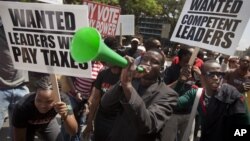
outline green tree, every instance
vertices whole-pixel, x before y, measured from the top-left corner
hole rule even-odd
[[[181,13],[183,7],[185,3],[185,0],[159,0],[159,2],[163,7],[163,11],[162,15],[166,17],[167,17],[167,21],[171,26],[170,32],[170,36],[172,35],[173,31],[178,20]]]
[[[139,16],[142,14],[149,16],[153,16],[157,15],[164,16],[166,17],[168,22],[171,26],[171,30],[170,33],[171,35],[173,31],[178,19],[185,1],[186,0],[91,0],[93,1],[107,4],[115,6],[120,6],[121,8],[121,14],[134,14],[135,16],[135,23],[137,23]],[[64,0],[64,4],[81,4],[83,0]],[[34,2],[37,0],[22,0],[20,1],[29,2]]]
[[[119,0],[91,0],[95,2],[103,3],[115,6],[119,5]],[[64,0],[64,3],[67,4],[80,4],[84,1],[82,0]]]
[[[133,14],[137,16],[138,16],[142,13],[146,14],[147,15],[153,16],[154,15],[161,14],[162,12],[162,7],[158,2],[157,0],[120,0],[120,4],[122,9],[122,14]]]

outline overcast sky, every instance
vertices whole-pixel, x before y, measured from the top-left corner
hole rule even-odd
[[[245,30],[239,43],[239,47],[236,49],[240,50],[244,50],[250,46],[250,20],[249,20],[246,28],[245,29]]]

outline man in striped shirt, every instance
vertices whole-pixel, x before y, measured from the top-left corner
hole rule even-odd
[[[97,77],[98,74],[100,70],[102,70],[104,66],[103,65],[100,61],[93,61],[92,64],[92,71],[91,76],[92,78],[71,77],[68,77],[68,82],[70,87],[70,91],[68,92],[74,112],[76,119],[78,123],[78,131],[77,135],[71,137],[70,138],[68,134],[65,134],[65,138],[68,140],[80,141],[80,133],[85,122],[84,111],[88,105],[88,100],[90,96],[92,88],[92,86]]]

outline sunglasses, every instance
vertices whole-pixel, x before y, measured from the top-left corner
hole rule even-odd
[[[221,78],[225,76],[225,73],[223,72],[206,72],[205,76],[206,74],[207,77],[214,78],[212,77],[217,76],[219,78]]]

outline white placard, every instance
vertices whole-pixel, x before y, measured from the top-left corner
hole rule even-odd
[[[116,31],[116,35],[120,35],[120,23],[122,23],[122,35],[134,35],[135,33],[134,34],[135,30],[134,28],[135,26],[135,19],[134,15],[120,15],[120,16],[117,27]]]
[[[15,68],[32,71],[50,73],[90,78],[92,68],[90,63],[76,63],[71,57],[70,52],[70,43],[75,32],[79,28],[89,26],[88,13],[88,7],[83,5],[56,5],[52,4],[30,3],[8,2],[4,2],[0,1],[0,13],[4,27],[12,58]]]
[[[232,0],[228,1],[206,0],[186,0],[184,7],[180,16],[177,24],[171,38],[171,41],[182,43],[210,50],[229,55],[233,55],[238,45],[240,39],[244,30],[249,19],[250,5],[250,0]]]

